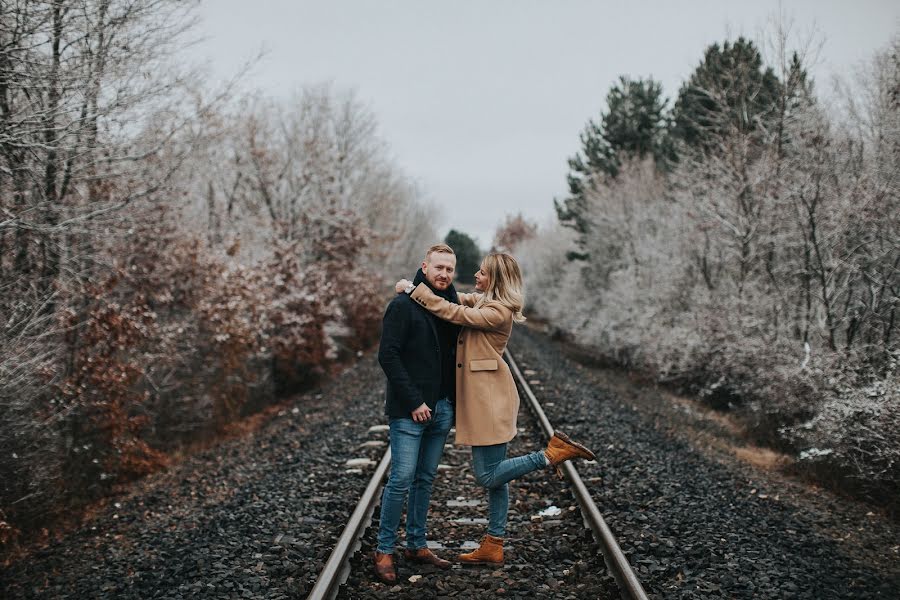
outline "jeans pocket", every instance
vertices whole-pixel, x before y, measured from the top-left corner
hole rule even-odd
[[[454,425],[454,409],[452,404],[446,399],[440,399],[437,404],[434,413],[434,420],[436,425],[442,430],[450,431],[448,430]]]
[[[420,423],[415,421],[411,418],[403,417],[391,417],[389,421],[389,425],[392,431],[403,434],[416,436],[421,435],[421,431],[428,423]]]

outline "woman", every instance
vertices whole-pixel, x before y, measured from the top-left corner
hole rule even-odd
[[[456,443],[472,446],[473,469],[478,483],[489,491],[489,528],[478,549],[459,556],[461,562],[471,564],[503,564],[503,544],[509,504],[508,482],[530,472],[549,466],[555,467],[565,460],[578,457],[595,459],[591,451],[559,432],[555,432],[546,449],[513,458],[506,458],[507,444],[517,433],[516,421],[519,407],[519,396],[508,366],[502,359],[513,325],[525,321],[522,311],[524,302],[522,278],[518,264],[510,254],[492,253],[485,257],[476,276],[476,294],[459,294],[460,304],[454,304],[436,295],[424,283],[415,287],[407,280],[398,281],[396,289],[410,294],[411,298],[441,319],[463,326],[458,338],[456,361],[457,408],[456,415]]]

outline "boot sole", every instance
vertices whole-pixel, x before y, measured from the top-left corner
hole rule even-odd
[[[426,561],[420,561],[412,559],[405,559],[407,562],[418,565],[425,566],[430,566],[442,570],[446,570],[452,568],[452,563],[450,563],[443,565],[436,564],[432,562]]]
[[[557,431],[553,433],[558,437],[558,438],[580,450],[588,456],[582,457],[592,460],[596,460],[596,456],[593,452],[583,445],[579,443],[572,440],[566,434]]]
[[[464,566],[503,566],[505,562],[475,561],[464,561],[460,560],[459,563]]]
[[[384,576],[376,570],[372,570],[377,579],[383,583],[390,585],[398,584],[398,578],[395,570],[394,574],[394,579],[389,579]]]

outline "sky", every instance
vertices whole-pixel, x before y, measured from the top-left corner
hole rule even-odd
[[[470,235],[486,250],[504,216],[521,212],[528,219],[545,224],[553,218],[553,200],[566,195],[567,158],[579,151],[578,136],[588,120],[602,114],[607,92],[620,76],[651,77],[662,83],[665,95],[674,98],[682,81],[689,76],[709,44],[743,35],[756,41],[778,11],[788,17],[799,40],[814,35],[822,44],[812,71],[818,89],[827,94],[835,76],[851,77],[861,64],[900,33],[900,2],[865,0],[746,1],[718,0],[641,1],[525,0],[204,0],[199,11],[198,43],[188,49],[194,60],[207,63],[213,80],[230,78],[263,49],[265,53],[243,84],[276,99],[287,99],[302,86],[329,83],[337,90],[353,90],[376,117],[393,160],[420,189],[425,199],[441,207],[437,228],[442,236],[453,227]]]

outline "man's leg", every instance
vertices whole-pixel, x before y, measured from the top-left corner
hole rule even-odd
[[[415,477],[409,491],[409,499],[407,512],[406,543],[408,549],[412,550],[427,547],[427,516],[433,483],[448,434],[454,422],[453,406],[448,400],[442,399],[437,403],[432,420],[426,427],[420,447]]]
[[[394,554],[398,528],[404,503],[414,478],[418,461],[420,445],[425,427],[416,423],[410,418],[390,418],[390,429],[391,467],[389,476],[382,495],[377,551],[384,554]]]

